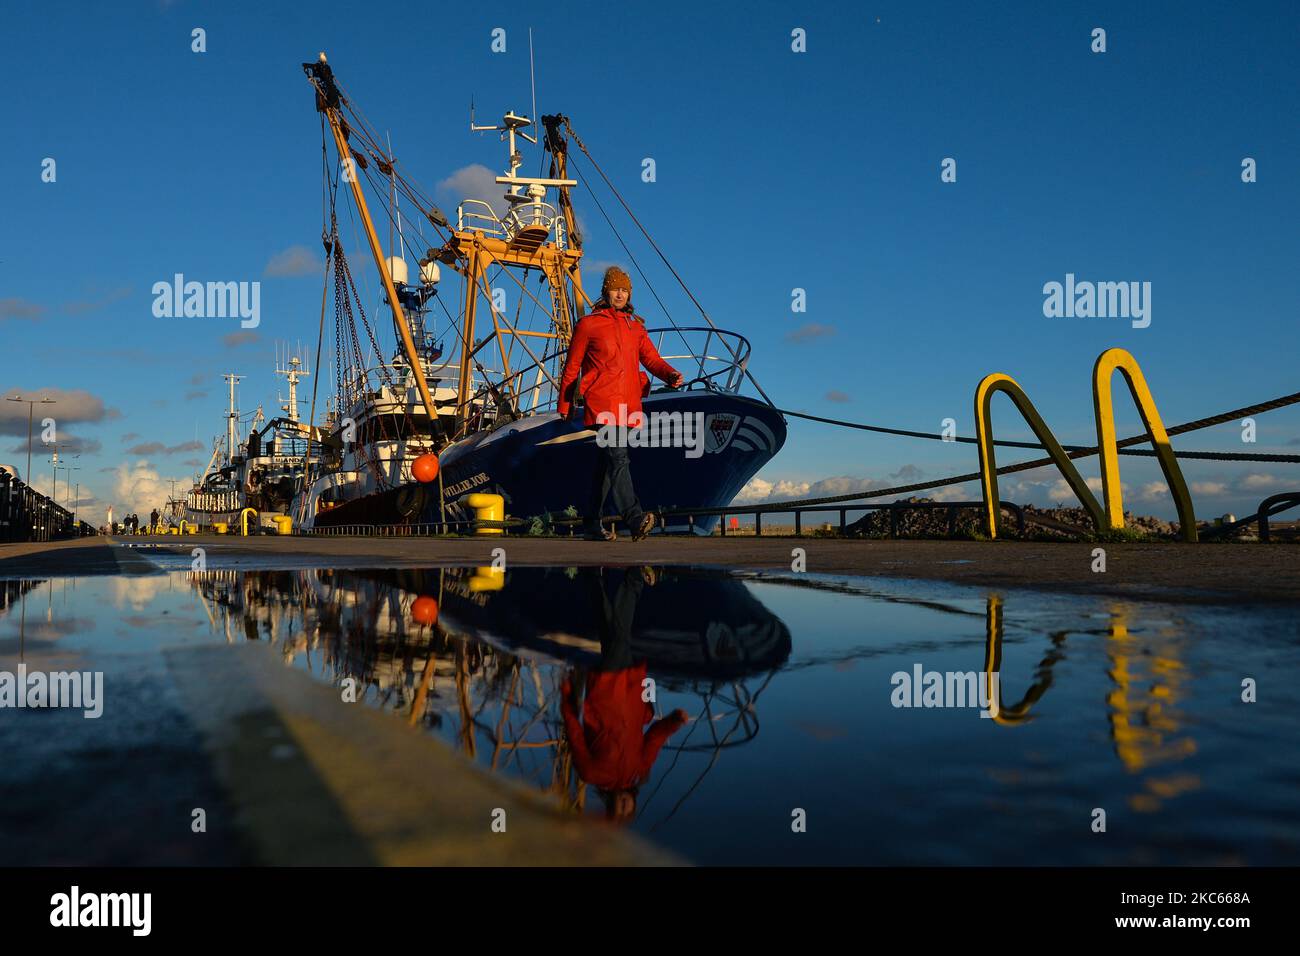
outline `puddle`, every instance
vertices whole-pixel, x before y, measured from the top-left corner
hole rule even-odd
[[[184,711],[168,688],[160,650],[180,644],[266,642],[285,664],[341,688],[351,679],[362,701],[417,724],[489,772],[506,775],[594,822],[622,813],[628,827],[700,864],[1294,864],[1300,844],[1295,742],[1300,736],[1300,626],[1293,611],[1276,608],[1174,606],[1028,592],[989,592],[941,583],[808,575],[736,574],[691,568],[339,570],[308,566],[289,571],[230,566],[201,572],[0,583],[0,667],[94,668],[105,672],[106,708],[95,729],[94,752],[140,745],[142,734],[185,751],[198,743],[160,717]],[[59,719],[65,737],[33,734],[40,712],[0,710],[0,738],[12,759],[0,773],[0,793],[44,759],[75,772],[87,746],[81,719]],[[940,675],[939,706],[927,706],[931,671]],[[1258,703],[1242,702],[1245,678],[1257,680]],[[1106,831],[1092,831],[1097,809],[1106,811]]]

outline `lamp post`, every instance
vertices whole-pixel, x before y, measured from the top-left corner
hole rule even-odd
[[[66,483],[72,483],[72,476],[69,472],[73,471],[80,470],[80,466],[72,466],[66,465],[62,467],[68,473]],[[69,504],[72,511],[75,516],[75,501],[70,501]],[[79,488],[79,481],[76,486]],[[74,518],[74,528],[75,526],[75,517]],[[80,456],[74,456],[78,458]]]
[[[53,491],[51,497],[51,502],[54,507],[57,507],[57,474],[58,470],[64,470],[69,472],[68,483],[71,483],[71,476],[70,472],[74,470],[79,470],[79,466],[73,466],[69,464],[61,464],[58,462],[57,445],[51,461],[54,479]],[[81,455],[77,455],[72,457],[77,460]],[[55,517],[51,514],[51,521]]]
[[[55,404],[55,400],[48,399],[48,397],[44,397],[39,400],[28,400],[19,396],[8,397],[7,400],[16,402],[29,404],[29,427],[27,457],[27,470],[24,476],[24,480],[30,486],[32,481],[31,468],[31,457],[33,414],[34,404]]]

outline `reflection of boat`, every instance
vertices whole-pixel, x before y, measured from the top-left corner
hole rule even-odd
[[[570,808],[582,809],[587,788],[574,771],[560,716],[560,685],[572,666],[590,663],[599,656],[597,613],[591,601],[590,579],[556,570],[522,568],[505,573],[463,569],[351,571],[320,569],[287,572],[216,570],[188,574],[216,630],[230,640],[268,640],[292,666],[301,666],[342,689],[353,682],[356,700],[367,701],[447,738],[470,758],[531,781]],[[714,754],[749,741],[758,733],[758,699],[792,652],[790,631],[739,582],[718,573],[672,570],[644,589],[633,619],[633,653],[648,660],[650,674],[667,691],[683,696],[695,718],[691,729],[666,749],[680,752]],[[613,569],[606,576],[623,576],[625,569]]]
[[[508,146],[508,169],[495,180],[506,190],[496,202],[466,198],[451,219],[428,200],[338,85],[322,53],[319,62],[304,64],[324,120],[322,149],[336,161],[325,172],[328,206],[323,228],[333,281],[335,396],[337,415],[325,426],[294,512],[301,528],[386,524],[432,524],[473,519],[466,497],[484,492],[502,495],[508,517],[544,517],[587,507],[597,450],[595,430],[558,416],[558,382],[578,320],[595,306],[581,279],[583,242],[571,196],[570,161],[587,151],[563,115],[537,119],[507,112],[498,126],[470,126],[499,133]],[[650,391],[644,402],[654,440],[630,449],[638,496],[647,510],[724,507],[785,444],[786,422],[749,371],[750,345],[742,335],[716,327],[705,313],[703,327],[683,327],[663,310],[670,327],[649,330],[658,350],[686,379],[680,389]],[[353,245],[339,234],[338,192],[351,193],[398,340],[395,355],[367,314],[345,251]],[[426,486],[414,481],[412,467],[421,454],[436,453],[442,470],[438,484]],[[540,143],[550,167],[546,177],[522,174],[524,143]],[[382,248],[371,207],[390,220],[388,255]],[[439,286],[444,268],[459,277],[460,288],[447,294]],[[412,275],[406,253],[421,249],[418,275]],[[690,521],[685,515],[668,518],[669,528],[685,531]],[[706,533],[718,518],[700,517],[693,528]],[[762,397],[741,395],[747,381]],[[578,383],[577,401],[590,381]]]
[[[787,626],[756,599],[744,584],[720,572],[664,570],[651,571],[655,584],[643,588],[631,626],[632,657],[646,661],[652,674],[669,678],[730,680],[778,668],[789,659],[793,643]],[[592,664],[600,657],[600,613],[590,594],[593,584],[611,592],[625,573],[642,574],[642,568],[596,569],[514,568],[505,574],[505,583],[499,590],[487,591],[472,587],[472,569],[449,569],[443,585],[440,621],[449,631],[478,639],[516,654],[536,653],[575,664]],[[399,586],[426,593],[430,586],[423,572],[393,571]]]

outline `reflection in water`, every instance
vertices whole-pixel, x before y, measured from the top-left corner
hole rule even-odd
[[[1127,607],[1118,604],[1111,606],[1106,651],[1110,666],[1107,673],[1114,687],[1106,697],[1110,734],[1115,752],[1127,774],[1143,774],[1142,792],[1128,796],[1130,807],[1140,812],[1158,811],[1162,801],[1199,788],[1202,782],[1196,774],[1175,774],[1160,779],[1143,773],[1152,766],[1183,761],[1196,753],[1196,743],[1189,735],[1177,736],[1185,718],[1176,705],[1184,693],[1187,672],[1180,659],[1183,641],[1175,630],[1160,635],[1154,649],[1149,638],[1138,644],[1129,632]],[[1019,703],[1009,706],[1001,701],[1002,674],[1003,612],[1001,596],[989,595],[986,606],[985,686],[999,693],[995,723],[1011,726],[1032,720],[1030,711],[1052,685],[1052,668],[1064,657],[1066,630],[1049,635],[1052,647],[1036,667],[1035,680]]]
[[[793,644],[788,628],[731,575],[697,570],[520,568],[507,572],[485,567],[424,570],[207,571],[190,574],[214,629],[228,640],[268,640],[286,657],[342,687],[353,680],[358,696],[445,736],[470,757],[530,780],[573,809],[585,810],[589,785],[598,792],[605,816],[624,821],[638,813],[639,794],[663,750],[713,755],[681,799],[693,792],[724,750],[750,741],[759,733],[757,699],[778,671],[814,667],[838,658],[789,660]],[[1110,737],[1124,771],[1142,777],[1142,791],[1128,797],[1133,810],[1155,811],[1163,800],[1200,786],[1192,773],[1155,778],[1145,771],[1185,759],[1197,752],[1176,706],[1186,680],[1177,633],[1160,634],[1153,653],[1148,636],[1136,647],[1123,605],[1113,605],[1105,632],[1054,630],[1026,691],[1014,704],[1002,699],[1009,675],[1003,674],[1004,598],[995,594],[985,600],[985,691],[997,697],[992,724],[1009,727],[1030,723],[1066,654],[1067,638],[1104,636],[1111,688],[1106,698]],[[893,596],[887,600],[964,616],[967,612],[938,602]],[[664,691],[693,698],[694,706],[664,712],[656,701]]]
[[[579,696],[579,684],[566,675],[562,688],[561,707],[569,746],[576,771],[584,782],[598,788],[609,818],[625,822],[633,817],[641,784],[646,781],[663,745],[687,722],[686,710],[678,708],[666,717],[655,720],[653,680],[649,678],[646,660],[635,661],[631,642],[635,613],[644,586],[656,584],[658,574],[651,568],[628,567],[616,579],[616,591],[611,601],[599,569],[587,569],[582,573],[599,626],[601,657],[585,678],[585,708]]]
[[[1112,607],[1107,654],[1111,664],[1109,672],[1114,688],[1107,698],[1112,740],[1117,755],[1129,773],[1138,774],[1154,766],[1179,762],[1196,754],[1196,743],[1190,736],[1178,734],[1185,719],[1178,706],[1188,676],[1181,659],[1184,639],[1176,633],[1163,633],[1153,640],[1149,636],[1139,644],[1129,632],[1128,612],[1122,605]],[[1129,796],[1129,806],[1140,812],[1158,811],[1162,801],[1199,788],[1202,781],[1194,774],[1173,774],[1165,777],[1143,776],[1143,792]]]
[[[279,647],[287,662],[299,664],[345,689],[350,679],[361,688],[356,695],[448,737],[468,756],[530,780],[576,810],[585,809],[587,786],[598,789],[607,816],[627,820],[661,749],[715,754],[752,739],[758,733],[757,696],[791,654],[791,632],[738,581],[722,573],[643,569],[455,569],[345,572],[327,569],[279,572],[217,570],[190,573],[214,629],[227,639],[266,640]],[[692,716],[684,707],[661,714],[655,701],[665,691],[695,699]],[[690,719],[696,726],[677,743],[668,742]]]
[[[189,643],[209,628],[219,641],[265,643],[289,665],[441,739],[484,768],[522,782],[571,812],[616,819],[695,861],[715,863],[1161,863],[1286,862],[1300,850],[1294,762],[1278,742],[1300,733],[1300,648],[1293,613],[1269,608],[1182,608],[1028,593],[989,596],[941,585],[715,572],[696,568],[515,569],[485,568],[178,572],[129,590],[113,579],[43,581],[22,601],[27,584],[7,583],[0,593],[0,670],[25,650],[28,664],[75,655],[112,670],[105,690],[136,710],[107,708],[100,726],[133,741],[141,713],[166,695],[137,694],[141,673],[166,674],[159,650]],[[893,707],[891,674],[919,663],[997,691],[996,720],[981,719],[971,707]],[[1080,806],[1120,809],[1105,841],[1080,838]],[[1239,703],[1239,674],[1273,674],[1266,704]],[[797,836],[790,830],[791,808],[806,808],[810,826]],[[798,622],[796,644],[784,622]]]
[[[1010,725],[1025,723],[1033,719],[1030,710],[1052,685],[1054,667],[1064,656],[1064,643],[1068,632],[1061,631],[1049,635],[1051,648],[1035,669],[1035,680],[1018,703],[1009,706],[1003,702],[1001,691],[1003,686],[1001,671],[1003,635],[1003,598],[993,593],[986,600],[986,629],[985,673],[986,691],[991,701],[996,694],[996,708],[992,713],[992,718],[997,724]]]

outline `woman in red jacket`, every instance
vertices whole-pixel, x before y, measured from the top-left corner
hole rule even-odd
[[[583,378],[577,393],[585,400],[585,422],[587,426],[613,425],[626,429],[629,418],[641,419],[642,377],[640,364],[673,388],[680,386],[684,377],[660,357],[630,303],[631,283],[627,274],[615,266],[606,270],[600,299],[589,314],[580,320],[571,341],[560,384],[557,411],[566,419],[571,411],[573,386],[580,372]],[[636,541],[646,537],[656,524],[656,515],[642,509],[633,488],[627,450],[620,441],[597,447],[598,460],[586,522],[587,538],[611,540],[615,533],[605,532],[601,524],[605,503],[612,492],[614,504]]]
[[[604,803],[608,819],[627,824],[635,815],[639,788],[648,778],[664,744],[689,720],[686,711],[680,708],[658,720],[648,697],[647,662],[633,660],[632,633],[636,606],[645,584],[655,583],[654,569],[629,567],[624,570],[612,603],[609,599],[600,569],[584,569],[602,646],[600,663],[585,677],[585,705],[570,675],[561,684],[561,710],[574,767],[583,781],[596,788]]]

